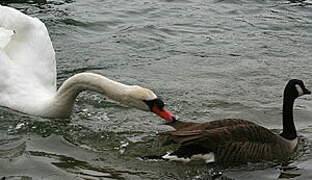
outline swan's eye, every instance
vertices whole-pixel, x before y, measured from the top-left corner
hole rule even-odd
[[[165,105],[164,103],[161,99],[157,98],[158,99],[148,100],[143,100],[145,104],[146,103],[149,107],[151,109],[154,107],[152,106],[156,106],[160,109],[163,109]]]
[[[158,98],[155,102],[155,105],[161,109],[163,109],[165,105],[163,101],[159,99]]]

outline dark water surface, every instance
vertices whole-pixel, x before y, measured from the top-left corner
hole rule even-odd
[[[135,84],[152,89],[166,101],[169,108],[183,120],[188,121],[201,122],[224,118],[236,117],[252,121],[277,131],[281,131],[282,94],[285,83],[292,78],[298,78],[304,80],[308,88],[312,89],[312,1],[294,2],[279,0],[137,0],[128,1],[116,0],[34,1],[15,1],[15,3],[3,3],[19,9],[28,14],[39,18],[47,24],[56,52],[58,79],[58,85],[73,74],[88,71],[102,74],[110,78],[129,84]],[[9,111],[4,108],[0,109],[0,178],[4,176],[9,180],[66,179],[224,179],[250,180],[267,179],[312,179],[312,96],[305,96],[296,101],[294,113],[297,128],[302,139],[297,155],[286,167],[273,163],[258,163],[224,168],[212,164],[208,165],[198,162],[187,164],[173,162],[155,161],[150,162],[139,160],[140,156],[165,153],[169,149],[161,147],[156,132],[170,129],[161,125],[162,120],[154,115],[125,107],[104,98],[94,93],[85,92],[79,96],[72,117],[66,120],[56,120],[36,117]]]

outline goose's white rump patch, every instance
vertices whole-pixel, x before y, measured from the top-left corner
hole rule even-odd
[[[212,153],[204,154],[196,154],[191,156],[190,158],[178,157],[175,155],[170,155],[170,153],[165,154],[167,155],[162,156],[163,159],[166,159],[172,161],[180,161],[185,163],[189,162],[193,160],[204,160],[206,164],[207,163],[210,163],[215,162],[215,158],[214,153],[210,152]]]

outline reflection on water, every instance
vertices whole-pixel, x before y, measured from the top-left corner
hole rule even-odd
[[[26,146],[25,142],[23,141],[21,137],[14,137],[6,139],[4,135],[2,134],[4,139],[1,139],[0,143],[1,147],[0,152],[0,157],[3,158],[14,158],[18,157],[24,153]]]
[[[119,176],[123,172],[119,172],[115,170],[107,168],[107,169],[96,167],[90,166],[87,162],[78,160],[71,157],[68,157],[63,155],[51,154],[43,152],[41,152],[29,151],[28,153],[32,156],[44,157],[48,158],[53,159],[54,162],[51,162],[51,164],[71,174],[82,176],[84,178],[89,178],[96,177],[101,178],[101,177],[105,178],[118,179],[125,179]]]
[[[66,79],[76,73],[87,71],[99,73],[115,80],[130,84],[136,84],[152,89],[168,103],[168,107],[183,120],[201,122],[217,119],[234,117],[250,120],[274,130],[278,133],[281,129],[281,113],[282,91],[286,81],[291,78],[303,79],[308,88],[312,88],[311,74],[312,14],[310,1],[247,1],[243,0],[225,1],[206,0],[192,1],[148,1],[92,0],[78,1],[56,0],[17,0],[15,1],[1,1],[0,3],[15,7],[30,15],[38,17],[47,25],[56,51],[58,76],[58,87]],[[182,163],[162,161],[144,161],[140,157],[165,153],[177,147],[161,147],[161,140],[156,136],[157,131],[170,130],[165,126],[161,126],[161,120],[152,114],[131,109],[106,99],[95,93],[86,92],[81,94],[77,100],[73,115],[68,119],[49,119],[31,116],[0,108],[0,179],[173,179],[247,179],[312,179],[312,155],[311,151],[312,129],[311,120],[312,104],[311,97],[300,98],[295,104],[294,114],[297,128],[301,138],[300,145],[292,160],[284,164],[273,162],[252,163],[239,166],[206,165],[202,162]]]

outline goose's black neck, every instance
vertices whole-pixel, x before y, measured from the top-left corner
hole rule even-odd
[[[293,107],[295,99],[296,98],[290,98],[286,96],[285,96],[283,100],[283,131],[280,135],[285,138],[289,140],[292,140],[296,138],[297,136],[296,130],[293,118]]]

